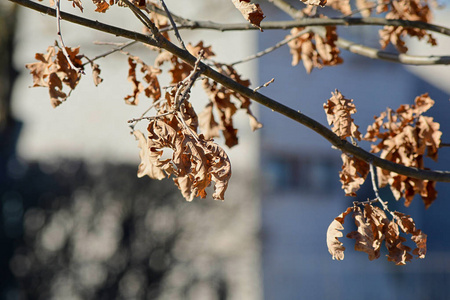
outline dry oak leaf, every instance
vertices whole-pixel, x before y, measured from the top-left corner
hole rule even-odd
[[[262,125],[253,114],[250,108],[251,103],[250,99],[236,92],[226,88],[216,82],[205,79],[203,82],[203,87],[211,102],[207,106],[207,110],[210,104],[212,106],[216,109],[211,109],[211,111],[206,111],[199,116],[201,119],[205,118],[205,120],[200,120],[200,123],[203,124],[202,131],[206,133],[207,131],[216,132],[216,122],[210,122],[214,110],[217,113],[218,117],[219,128],[222,132],[225,139],[225,144],[230,148],[238,144],[237,130],[234,126],[233,121],[233,117],[238,110],[238,108],[235,103],[233,103],[232,98],[237,99],[241,104],[239,108],[245,110],[248,115],[251,129],[254,131],[262,127]],[[233,67],[226,65],[217,65],[218,70],[221,74],[225,75],[233,80],[246,87],[250,86],[250,81],[242,79],[241,77]],[[211,136],[208,132],[206,136]],[[209,129],[207,127],[209,123]]]
[[[129,56],[128,59],[129,68],[128,75],[128,81],[132,82],[133,92],[131,95],[127,95],[124,99],[126,104],[135,105],[139,104],[139,100],[138,95],[142,92],[149,98],[153,98],[154,101],[158,100],[161,96],[161,90],[159,82],[157,76],[161,74],[161,69],[153,67],[146,64],[138,57],[134,56]],[[146,88],[143,83],[137,79],[136,68],[139,63],[142,66],[139,71],[143,74],[142,79],[148,84]]]
[[[81,0],[68,0],[73,2],[72,3],[73,7],[77,6],[80,10],[82,13],[83,11],[83,9]]]
[[[98,86],[103,80],[100,76],[101,71],[99,65],[94,63],[92,65],[92,73],[93,79],[95,86]]]
[[[410,216],[396,211],[394,214],[398,217],[397,222],[398,225],[403,232],[407,234],[411,234],[411,240],[416,243],[417,248],[413,250],[413,254],[418,256],[418,258],[424,259],[427,251],[426,243],[427,241],[427,235],[420,230],[416,228],[415,222]]]
[[[352,215],[355,221],[355,224],[357,228],[357,231],[353,231],[346,235],[348,238],[355,239],[355,250],[364,252],[369,255],[369,260],[373,260],[379,258],[380,254],[380,250],[381,242],[379,239],[375,239],[373,227],[369,220],[371,219],[366,219],[359,207],[355,207]],[[377,232],[377,230],[374,231]]]
[[[220,136],[220,128],[219,123],[216,122],[214,117],[213,108],[214,107],[212,102],[209,102],[203,110],[198,116],[200,129],[206,139],[210,139],[215,138]]]
[[[185,79],[190,74],[193,69],[190,65],[184,62],[179,60],[178,57],[167,51],[162,51],[156,58],[154,63],[156,67],[160,67],[162,65],[166,62],[171,62],[172,67],[169,71],[172,77],[171,83],[177,83]]]
[[[112,1],[109,2],[113,2],[109,4],[107,1],[103,0],[92,0],[93,2],[97,7],[95,10],[97,12],[104,13],[109,9],[110,5],[111,5],[115,3]]]
[[[375,9],[376,5],[376,4],[371,1],[367,0],[357,0],[355,1],[356,7],[362,16],[362,17],[366,18],[370,17],[371,14],[374,7]]]
[[[339,11],[345,16],[351,15],[352,14],[352,10],[350,4],[350,0],[328,0],[326,4],[326,6],[330,6],[333,9]]]
[[[411,251],[411,248],[403,244],[406,240],[404,237],[400,236],[399,228],[397,224],[392,220],[387,226],[385,233],[385,243],[387,250],[388,248],[388,253],[387,257],[388,261],[393,261],[397,265],[404,265],[408,262],[410,262],[413,257],[409,252]]]
[[[357,138],[356,139],[361,141],[361,134],[358,129],[360,127],[355,124],[351,114],[353,114],[357,111],[352,99],[347,99],[336,89],[334,93],[332,91],[332,97],[328,99],[327,103],[323,105],[327,116],[327,120],[329,125],[333,125],[332,130],[337,135],[342,139],[349,137]]]
[[[240,109],[245,109],[248,117],[249,117],[250,126],[253,132],[254,131],[263,127],[263,126],[257,119],[253,114],[250,108],[251,102],[249,98],[235,91],[230,90],[232,94],[232,96],[241,102]],[[246,87],[250,87],[250,80],[246,79],[242,79],[240,74],[230,65],[223,65],[219,72],[227,76],[238,83]]]
[[[194,56],[198,56],[200,51],[203,50],[203,58],[209,58],[216,55],[215,54],[212,50],[212,46],[209,46],[207,47],[203,45],[203,41],[199,41],[194,47],[190,42],[186,47],[186,49]]]
[[[215,182],[213,199],[220,200],[224,200],[224,194],[227,188],[229,180],[231,176],[231,164],[225,151],[211,140],[205,140],[203,136],[185,128],[177,131],[169,125],[160,120],[151,120],[148,129],[149,134],[148,139],[149,149],[153,153],[153,157],[157,159],[158,166],[174,176],[174,181],[181,191],[184,198],[188,201],[192,201],[194,197],[206,198],[206,193],[205,189],[214,181]],[[173,150],[173,158],[165,161],[160,161],[161,149],[168,148]]]
[[[418,21],[428,23],[432,21],[432,14],[427,1],[419,0],[395,0],[390,2],[380,1],[377,11],[379,13],[387,11],[386,18],[389,19],[399,19],[411,21]],[[383,49],[390,43],[394,45],[400,53],[405,53],[409,49],[405,46],[405,42],[401,38],[407,35],[412,37],[415,36],[420,40],[423,38],[427,38],[427,42],[433,46],[437,44],[435,39],[423,29],[415,28],[410,28],[399,26],[385,26],[379,31],[380,37],[380,43]]]
[[[301,0],[304,4],[308,5],[317,6],[324,6],[327,2],[327,0]]]
[[[333,260],[344,260],[344,252],[345,248],[342,243],[337,239],[343,236],[342,230],[344,229],[343,224],[347,215],[354,211],[354,207],[349,207],[346,211],[342,213],[332,221],[327,230],[327,234],[326,238],[328,250],[331,255]]]
[[[136,129],[133,133],[135,137],[138,142],[138,147],[141,149],[139,154],[141,161],[139,165],[137,174],[138,178],[140,178],[146,175],[153,179],[157,179],[160,180],[166,177],[162,169],[153,164],[147,138],[145,137],[143,133]]]
[[[308,32],[301,35],[292,40],[288,44],[292,58],[292,65],[296,66],[301,60],[308,74],[311,72],[313,68],[321,68],[324,66],[330,66],[340,64],[344,61],[342,59],[339,55],[340,51],[334,43],[337,39],[336,26],[327,26],[325,36],[323,37],[319,34]],[[299,34],[305,29],[302,27],[292,28],[290,34],[285,38],[291,38]]]
[[[62,50],[57,46],[49,46],[46,54],[36,53],[35,58],[39,61],[37,62],[24,65],[29,70],[33,77],[33,87],[37,87],[39,86],[48,88],[52,107],[56,107],[66,100],[68,96],[65,92],[62,91],[64,83],[72,90],[77,86],[81,78],[81,74],[75,70],[71,68]],[[66,46],[66,50],[72,63],[78,68],[83,69],[83,65],[81,60],[82,56],[79,52],[80,47],[70,48]]]
[[[341,157],[343,162],[342,169],[339,173],[341,184],[342,182],[342,190],[343,188],[347,196],[351,196],[356,197],[356,192],[364,182],[369,172],[369,166],[366,162],[359,159],[353,156],[350,156],[342,152]]]
[[[250,22],[250,23],[258,28],[262,31],[261,27],[260,26],[260,22],[265,18],[264,14],[259,5],[260,4],[254,4],[249,0],[232,0],[233,3],[235,7],[239,10],[246,20]]]

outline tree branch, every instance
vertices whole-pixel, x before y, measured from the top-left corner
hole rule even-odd
[[[323,137],[336,147],[342,151],[353,155],[380,168],[410,177],[425,180],[450,182],[450,172],[423,170],[404,166],[380,158],[346,141],[341,139],[329,129],[315,120],[287,106],[242,85],[227,77],[208,66],[200,62],[199,67],[204,69],[204,75],[228,88],[237,92],[311,129]],[[154,46],[158,46],[166,50],[175,55],[193,67],[195,66],[197,59],[187,51],[180,48],[165,39],[161,39],[157,45],[155,41],[148,36],[95,21],[93,21],[61,12],[62,19],[100,31],[139,41]],[[26,0],[9,0],[45,14],[56,16],[55,10],[45,6]]]

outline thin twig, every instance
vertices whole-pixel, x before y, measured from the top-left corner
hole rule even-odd
[[[370,170],[372,185],[373,190],[375,194],[376,198],[380,198],[376,181],[374,167],[372,163],[370,163]]]
[[[156,40],[161,36],[159,30],[153,22],[137,7],[134,4],[127,0],[120,0],[123,2],[129,7],[136,16],[151,32]]]
[[[165,0],[160,0],[160,2],[167,14],[167,16],[173,28],[174,32],[175,35],[179,42],[181,46],[184,50],[187,50],[183,41],[180,35],[176,25],[173,19],[172,15],[168,9],[164,1]]]
[[[61,44],[61,48],[63,52],[63,53],[72,69],[76,71],[78,73],[85,74],[83,69],[81,68],[76,67],[71,60],[62,37],[61,26],[60,22],[61,18],[60,7],[60,0],[56,0],[55,4],[56,8],[57,31],[57,34]]]
[[[252,90],[255,92],[260,89],[264,87],[266,87],[270,84],[274,82],[274,78],[271,79],[271,80],[262,85],[257,87],[254,89]]]
[[[121,43],[121,46],[120,46],[109,51],[99,55],[90,60],[92,61],[92,62],[110,55],[116,52],[121,51],[127,47],[128,47],[137,43],[139,42],[134,40],[133,40],[126,43]],[[97,42],[97,44],[110,44],[112,43],[101,42]],[[83,64],[83,66],[89,63],[88,61],[87,63]]]
[[[398,219],[398,217],[391,211],[389,209],[387,205],[387,201],[383,201],[380,196],[379,194],[378,187],[376,181],[375,169],[372,163],[369,164],[370,168],[370,172],[372,184],[372,187],[376,197],[377,200],[378,198],[378,202],[382,205],[383,210],[390,213],[394,219]]]
[[[201,143],[200,142],[197,137],[197,133],[192,130],[186,123],[184,119],[184,117],[181,112],[182,111],[178,111],[178,113],[175,117],[177,118],[180,123],[182,123],[185,128],[189,131],[190,131],[191,135],[193,136],[197,143]],[[181,114],[180,117],[178,114]]]
[[[173,110],[171,111],[157,115],[153,116],[142,116],[138,118],[134,118],[127,121],[129,123],[134,123],[138,122],[142,120],[151,120],[166,116],[169,115],[177,113],[175,112],[177,111]]]
[[[177,97],[175,97],[175,102],[176,100],[177,105],[176,109],[179,110],[180,107],[189,94],[191,89],[193,85],[197,79],[201,74],[203,72],[203,68],[200,68],[199,65],[204,54],[204,50],[200,50],[198,57],[194,65],[194,69],[193,70],[183,81],[188,83],[181,96],[181,99],[178,101]]]
[[[302,30],[293,36],[284,39],[273,46],[254,54],[247,57],[238,61],[234,62],[230,64],[229,65],[233,66],[242,63],[261,57],[279,48],[302,35],[311,32],[311,28],[307,28],[307,29]]]

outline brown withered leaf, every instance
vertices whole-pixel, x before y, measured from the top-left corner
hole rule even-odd
[[[331,255],[333,260],[344,260],[344,252],[345,248],[342,243],[337,239],[343,236],[342,230],[344,229],[343,224],[347,215],[354,211],[354,207],[348,207],[346,211],[342,213],[332,221],[327,230],[327,236],[326,238],[328,250]]]
[[[304,4],[308,5],[317,6],[324,6],[327,2],[327,0],[301,0]]]
[[[372,219],[366,219],[363,214],[363,213],[359,207],[354,207],[353,217],[358,231],[353,231],[346,235],[348,238],[355,239],[355,250],[364,252],[369,255],[369,260],[373,260],[379,258],[380,252],[381,241],[374,236],[374,231],[377,232],[376,226],[374,229],[372,224],[368,221]]]
[[[107,2],[103,0],[99,1],[93,0],[94,4],[98,7],[94,10],[97,12],[104,13],[108,10],[110,6]]]
[[[131,95],[128,95],[124,98],[126,103],[132,105],[136,105],[140,102],[138,97],[140,93],[144,92],[145,96],[149,98],[153,98],[154,101],[158,100],[161,96],[161,90],[159,82],[157,76],[161,74],[161,69],[153,67],[148,65],[138,57],[129,55],[128,60],[129,67],[128,76],[128,81],[132,82],[133,91]],[[146,82],[147,86],[145,87],[143,83],[137,78],[137,73],[136,69],[138,64],[142,65],[141,66],[140,71],[142,74],[142,80]]]
[[[427,243],[427,235],[425,234],[420,230],[418,230],[411,238],[416,244],[417,248],[413,250],[413,254],[422,259],[426,257],[425,256],[427,251],[426,241]]]
[[[308,74],[311,72],[313,68],[321,68],[324,66],[331,66],[343,63],[343,59],[339,56],[340,51],[334,43],[337,39],[336,26],[327,26],[325,35],[323,38],[320,34],[310,33],[305,33],[292,40],[288,44],[292,58],[292,65],[296,66],[301,60]],[[290,33],[286,38],[290,38],[299,34],[305,28],[301,27],[297,27],[292,29]]]
[[[332,97],[328,99],[327,103],[323,105],[327,116],[327,120],[329,125],[333,125],[332,130],[342,139],[349,137],[357,138],[356,139],[361,141],[361,134],[358,129],[360,127],[355,124],[351,114],[353,114],[357,111],[352,99],[347,99],[336,89],[334,93],[332,91]]]
[[[159,67],[166,62],[170,62],[172,66],[169,72],[172,77],[171,83],[177,83],[185,79],[190,74],[193,69],[192,67],[184,62],[179,60],[178,57],[167,51],[163,51],[156,57],[155,62],[155,66]]]
[[[250,108],[251,102],[249,98],[235,91],[229,90],[232,96],[241,102],[240,109],[246,110],[246,113],[249,118],[250,126],[253,132],[254,131],[263,127],[263,126],[252,113]],[[250,87],[250,80],[246,79],[242,79],[240,74],[230,65],[222,65],[220,71],[223,74],[227,76],[238,83],[246,87]]]
[[[341,12],[344,16],[351,15],[352,12],[349,0],[328,0],[326,4],[326,6],[329,6],[333,9]]]
[[[139,154],[141,161],[138,168],[137,176],[140,178],[146,175],[153,179],[157,179],[160,180],[166,178],[165,174],[161,168],[152,163],[152,161],[156,160],[151,158],[151,154],[147,139],[142,132],[136,129],[133,133],[135,137],[138,142],[138,147],[141,149]]]
[[[385,237],[384,233],[386,229],[389,222],[390,222],[386,215],[384,211],[378,207],[374,206],[370,204],[365,204],[364,209],[364,215],[366,219],[371,225],[374,237],[374,243],[373,241],[374,248],[378,253],[382,243]]]
[[[124,99],[126,103],[127,104],[134,105],[138,105],[139,101],[138,95],[142,92],[144,88],[142,84],[137,78],[136,70],[137,64],[132,57],[129,57],[128,60],[129,67],[127,80],[131,82],[133,87],[133,91],[131,95],[127,95]]]
[[[49,46],[46,54],[36,53],[35,58],[39,61],[37,62],[24,65],[29,70],[33,77],[33,87],[47,87],[49,91],[49,94],[52,107],[56,107],[66,100],[69,94],[63,91],[63,85],[67,86],[72,90],[77,86],[81,78],[81,74],[76,70],[72,69],[67,59],[63,53],[62,49],[57,46]],[[69,55],[69,57],[75,67],[83,69],[83,65],[81,59],[83,55],[79,54],[80,47],[71,48],[66,47],[66,50]]]
[[[233,3],[235,7],[239,10],[246,20],[250,22],[253,25],[261,30],[260,23],[265,17],[263,12],[260,7],[259,4],[254,4],[249,0],[232,0]]]
[[[219,117],[219,127],[225,139],[225,144],[230,148],[238,144],[237,130],[233,124],[233,117],[237,110],[236,106],[231,100],[231,92],[227,89],[215,82],[211,82],[208,80],[203,80],[203,87],[209,97],[211,103],[217,113]],[[204,124],[207,124],[206,121],[200,121]]]
[[[206,193],[205,189],[214,181],[215,182],[213,198],[217,200],[224,200],[224,194],[227,188],[229,180],[231,176],[231,165],[227,155],[218,145],[209,140],[205,140],[202,135],[197,136],[196,133],[183,127],[178,131],[166,123],[160,120],[151,120],[148,129],[149,135],[148,137],[149,151],[154,153],[154,157],[160,158],[162,148],[169,148],[174,151],[172,159],[164,161],[160,161],[158,166],[174,176],[174,181],[181,191],[184,198],[188,201],[192,201],[194,197],[206,198]]]
[[[377,6],[377,12],[380,13],[388,11],[385,17],[388,19],[398,19],[412,21],[418,21],[426,23],[431,22],[432,18],[431,11],[426,1],[418,0],[396,0],[392,1],[379,1],[381,5]],[[436,40],[428,33],[424,29],[403,27],[401,26],[384,26],[384,28],[379,31],[380,37],[380,43],[383,49],[390,43],[394,45],[400,53],[405,53],[408,49],[401,37],[407,36],[416,37],[420,40],[426,38],[428,43],[433,46],[436,45]]]
[[[48,86],[47,80],[50,73],[56,71],[56,67],[53,62],[52,58],[56,55],[55,47],[50,46],[52,47],[48,47],[46,54],[38,53],[35,54],[35,58],[38,62],[26,64],[25,67],[30,70],[30,74],[32,74],[33,80],[33,87],[37,87],[39,86],[44,87]]]
[[[215,138],[220,136],[220,128],[219,124],[215,121],[213,111],[213,103],[211,102],[207,104],[207,105],[203,110],[198,116],[199,120],[199,126],[201,131],[205,137],[206,139],[210,139]]]
[[[404,237],[400,236],[398,225],[393,221],[392,221],[387,225],[387,229],[385,231],[385,243],[387,250],[388,248],[388,253],[387,257],[388,261],[393,261],[397,265],[404,265],[408,262],[414,257],[410,254],[411,248],[403,244],[406,240]]]
[[[340,178],[342,185],[342,190],[343,188],[347,196],[356,196],[356,192],[364,182],[369,172],[369,166],[366,162],[359,159],[353,156],[342,153],[341,155],[342,161],[343,159],[342,171],[339,172]]]
[[[56,53],[55,64],[57,67],[57,71],[58,75],[64,83],[72,89],[74,89],[78,84],[81,77],[78,71],[73,69],[70,65],[67,59],[62,50],[60,50]],[[83,64],[81,58],[84,56],[79,54],[80,47],[76,47],[72,48],[66,47],[66,50],[73,65],[78,68],[83,69]]]
[[[253,131],[262,127],[250,109],[251,102],[249,98],[242,95],[236,92],[226,88],[216,82],[205,79],[203,82],[203,87],[210,100],[210,104],[214,107],[213,111],[217,112],[218,118],[219,128],[222,132],[225,139],[225,143],[228,147],[232,147],[238,143],[237,130],[234,126],[233,121],[233,117],[238,110],[238,108],[231,98],[237,99],[241,104],[239,108],[245,110],[249,118],[251,128]],[[250,81],[242,79],[241,77],[233,67],[225,65],[217,65],[218,71],[235,81],[247,87],[250,86]],[[199,121],[205,126],[210,125],[209,129],[205,127],[203,127],[204,132],[211,130],[216,131],[216,125],[209,122],[211,115],[206,112],[199,118],[205,118],[207,119]]]
[[[203,57],[207,59],[215,55],[211,48],[213,47],[211,46],[207,46],[207,47],[203,45],[203,41],[200,41],[194,46],[190,43],[189,42],[187,46],[186,44],[186,48],[192,55],[197,57],[200,51],[202,50],[203,52]]]
[[[413,250],[413,254],[417,256],[422,259],[426,257],[425,256],[427,251],[426,241],[427,243],[427,235],[419,229],[417,229],[414,220],[410,216],[396,211],[394,213],[398,218],[396,223],[405,234],[411,234],[411,240],[416,243],[417,248]]]
[[[440,145],[442,133],[439,129],[440,129],[440,123],[434,122],[432,117],[427,117],[420,115],[416,123],[417,132],[419,140],[423,143],[423,145],[427,147],[427,156],[431,158],[436,161],[438,157],[438,149]]]
[[[54,108],[58,106],[64,101],[67,99],[67,94],[62,91],[63,86],[61,80],[55,72],[53,72],[49,74],[48,81],[48,85],[51,104]]]
[[[68,0],[73,2],[72,3],[73,7],[77,6],[80,10],[82,12],[83,12],[83,8],[81,0]]]
[[[95,86],[98,86],[103,80],[100,76],[101,70],[98,64],[93,63],[92,66],[92,73],[93,79]]]
[[[362,16],[362,17],[367,18],[371,15],[373,8],[377,7],[376,6],[373,2],[366,0],[356,0],[355,5],[356,3],[356,8],[358,9]]]

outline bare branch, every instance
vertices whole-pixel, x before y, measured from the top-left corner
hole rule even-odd
[[[264,87],[266,87],[272,83],[273,83],[275,79],[273,78],[264,84],[253,89],[254,93],[255,92],[260,89]]]
[[[279,48],[302,35],[306,33],[312,32],[311,31],[310,27],[301,31],[294,35],[284,39],[273,46],[266,49],[255,54],[251,55],[246,58],[237,61],[230,64],[231,66],[246,62],[263,56]]]
[[[351,154],[356,157],[367,162],[372,162],[374,166],[417,179],[445,182],[450,182],[450,172],[446,171],[438,171],[424,170],[400,165],[378,157],[360,148],[353,145],[345,140],[343,140],[326,127],[315,120],[285,105],[240,84],[228,77],[220,73],[201,62],[198,67],[204,68],[204,75],[226,87],[254,100],[259,103],[313,130],[327,140],[334,146],[344,152]],[[134,32],[78,17],[68,14],[61,13],[62,19],[104,32],[118,35],[127,38],[139,41],[143,43],[162,48],[175,55],[193,67],[198,59],[187,51],[180,48],[165,39],[161,39],[157,42],[148,36]],[[9,0],[11,1],[52,16],[56,15],[55,10],[27,0]]]
[[[172,15],[168,9],[164,1],[165,0],[160,0],[160,2],[164,9],[167,14],[169,20],[173,28],[175,36],[176,36],[180,44],[184,50],[187,50],[183,41],[180,35],[176,25],[173,19]]]
[[[56,0],[55,4],[56,10],[57,30],[57,34],[61,44],[61,48],[63,53],[67,60],[71,68],[77,72],[78,73],[85,74],[82,68],[79,68],[75,66],[70,58],[70,56],[68,53],[64,42],[62,36],[60,21],[61,20],[60,13],[60,0]]]
[[[138,7],[129,1],[127,0],[120,0],[125,3],[135,15],[152,33],[155,39],[158,40],[158,39],[161,35],[158,28],[156,26]]]

